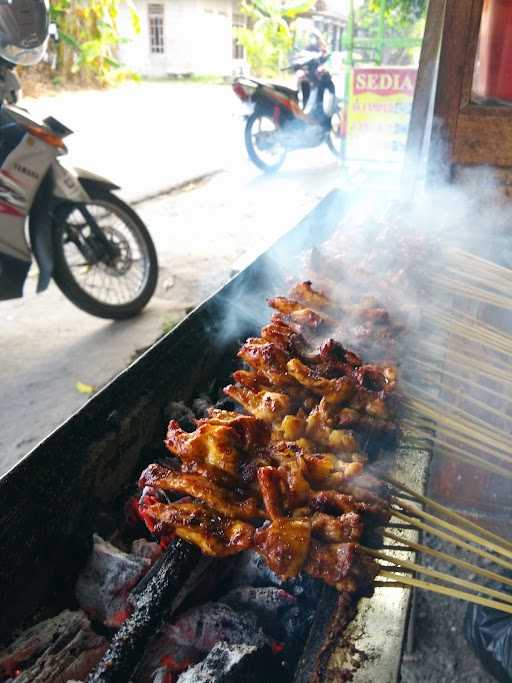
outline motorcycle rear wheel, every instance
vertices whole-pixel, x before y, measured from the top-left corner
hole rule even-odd
[[[248,154],[252,162],[260,169],[267,173],[273,173],[277,172],[284,162],[287,154],[286,149],[279,142],[272,144],[272,136],[277,131],[277,127],[271,117],[262,113],[254,112],[248,119],[245,128],[245,143]],[[269,145],[268,149],[262,148],[262,144],[267,140]]]
[[[341,132],[342,128],[340,117],[344,114],[340,113],[334,113],[331,119],[331,126],[328,134],[326,140],[327,145],[330,150],[339,160],[344,161],[346,154],[346,136]]]
[[[110,191],[99,188],[89,192],[90,200],[83,205],[94,221],[88,221],[77,204],[67,203],[57,212],[53,232],[54,260],[54,280],[65,296],[75,305],[89,314],[106,319],[126,319],[137,315],[150,300],[156,288],[158,276],[158,264],[156,250],[147,228],[135,211]],[[91,228],[90,222],[95,222],[97,227]]]

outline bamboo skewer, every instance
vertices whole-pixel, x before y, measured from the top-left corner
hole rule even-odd
[[[490,538],[508,548],[512,551],[512,541],[507,540],[495,533],[447,507],[428,497],[416,492],[406,485],[391,477],[383,477],[383,480],[400,490],[408,494],[414,498],[420,503],[427,505],[438,511],[477,531],[482,535]],[[512,586],[512,578],[510,582]]]
[[[408,516],[394,509],[391,509],[392,514],[399,519],[420,529],[449,542],[463,549],[480,556],[506,569],[512,569],[512,563],[509,562],[486,551],[472,545],[455,536],[430,525],[416,518]]]
[[[407,403],[418,413],[431,418],[436,424],[436,429],[442,428],[443,423],[451,427],[457,432],[465,434],[483,442],[484,446],[491,445],[512,457],[512,448],[509,435],[503,430],[498,428],[458,407],[454,406],[442,399],[436,397],[435,402],[447,410],[449,414],[444,414],[427,404],[413,397],[407,397]],[[415,392],[425,395],[430,398],[426,391],[414,389]],[[403,381],[405,388],[411,389],[411,385]]]
[[[469,353],[467,349],[463,355],[451,349],[448,349],[431,341],[423,340],[418,341],[418,347],[426,347],[433,350],[437,357],[442,360],[444,365],[448,363],[457,367],[463,368],[473,373],[479,373],[489,377],[495,378],[495,380],[512,384],[512,374],[505,365],[501,366],[495,361],[495,366],[487,363]]]
[[[453,389],[442,382],[429,376],[428,381],[432,384],[455,396],[458,396],[469,403],[473,403],[477,406],[502,419],[512,422],[512,415],[510,415],[489,405],[483,401],[481,401],[468,394],[462,394],[458,389]],[[410,385],[417,389],[419,389],[414,385]]]
[[[401,507],[407,514],[419,516],[428,521],[444,528],[472,542],[486,547],[492,550],[502,556],[512,560],[512,550],[507,548],[488,539],[482,537],[468,530],[453,524],[426,511],[418,507],[402,502],[397,499],[392,499],[393,503]]]
[[[494,474],[498,474],[507,478],[512,478],[512,469],[508,469],[475,454],[468,452],[456,445],[447,442],[442,439],[427,432],[427,428],[422,428],[405,419],[402,422],[414,432],[414,436],[430,443],[429,447],[424,444],[420,448],[431,448],[432,444],[440,450],[437,451],[439,455],[446,455],[460,461],[464,461],[488,471]],[[499,454],[489,453],[486,449],[484,453],[499,458]],[[474,448],[475,444],[469,441],[469,445]],[[421,428],[425,430],[425,432],[421,432]]]
[[[497,328],[488,325],[459,311],[454,315],[449,311],[436,307],[432,307],[422,314],[422,315],[432,323],[438,325],[440,321],[448,326],[448,330],[452,335],[455,329],[459,330],[458,334],[465,336],[476,338],[478,342],[498,348],[499,347],[506,349],[502,353],[512,353],[512,338]]]
[[[486,594],[491,597],[496,598],[506,603],[511,603],[511,611],[512,609],[512,594],[508,594],[502,591],[490,588],[469,580],[454,576],[450,574],[403,559],[392,556],[385,553],[361,546],[362,551],[366,554],[376,559],[382,560],[417,573],[444,581],[471,590]],[[387,566],[381,565],[385,571],[390,571]]]
[[[459,423],[468,421],[472,424],[477,424],[482,431],[487,432],[490,437],[495,437],[499,440],[502,440],[507,446],[510,442],[510,437],[508,433],[501,429],[489,424],[489,422],[480,418],[453,404],[439,397],[434,397],[424,390],[413,386],[408,382],[402,380],[402,385],[413,394],[411,397],[407,396],[408,402],[416,408],[426,414],[435,414],[435,422],[439,422],[439,418]],[[422,398],[417,398],[414,394],[424,397],[431,402],[431,404],[423,402]],[[447,411],[447,414],[440,412],[434,404],[441,407]]]
[[[441,388],[445,391],[461,398],[464,400],[474,404],[500,418],[512,422],[512,416],[505,413],[491,406],[484,402],[479,400],[468,394],[461,394],[461,392],[441,382],[436,382],[429,378],[430,381],[436,386]]]
[[[491,454],[496,458],[508,463],[512,463],[512,455],[509,453],[502,453],[505,449],[503,445],[491,439],[486,435],[469,428],[453,426],[449,424],[446,426],[441,423],[435,426],[435,431],[448,438],[452,438],[469,447],[478,448],[483,452],[488,453],[491,446],[496,450]],[[480,443],[475,443],[476,440]]]
[[[506,362],[495,358],[493,360],[494,365],[483,361],[481,358],[470,353],[470,349],[466,348],[463,354],[452,348],[448,348],[434,341],[423,338],[417,341],[417,349],[423,348],[425,353],[432,354],[428,357],[441,360],[445,363],[449,362],[458,366],[466,368],[471,371],[480,370],[487,375],[492,375],[493,371],[499,379],[505,378],[512,382],[512,375]]]
[[[494,463],[489,462],[485,459],[471,453],[468,453],[462,449],[447,443],[435,437],[427,435],[422,435],[421,438],[431,442],[440,449],[436,451],[440,456],[444,455],[460,462],[466,463],[480,468],[493,474],[497,474],[506,478],[512,479],[512,470],[508,470]],[[423,444],[422,448],[426,448]]]
[[[435,325],[446,327],[446,332],[453,336],[457,336],[475,343],[489,347],[493,350],[508,356],[512,355],[512,348],[509,339],[483,328],[465,323],[457,318],[450,318],[441,314],[434,316],[428,314],[424,314],[425,318]]]
[[[498,610],[512,614],[512,605],[484,598],[477,595],[440,585],[435,584],[411,577],[401,576],[400,581],[396,581],[396,575],[390,572],[383,570],[378,574],[385,578],[394,580],[389,583],[389,587],[414,587],[424,589],[450,597],[460,599],[487,607],[493,608]],[[378,582],[379,587],[387,587],[387,582]]]
[[[460,279],[475,283],[479,286],[483,286],[493,290],[500,294],[505,295],[510,292],[512,283],[496,276],[490,277],[481,271],[477,272],[473,271],[474,272],[465,271],[453,266],[448,265],[446,271],[448,274]]]
[[[487,290],[468,284],[462,283],[456,279],[437,272],[434,276],[426,278],[432,283],[443,286],[444,291],[450,290],[457,295],[461,295],[470,299],[493,305],[501,308],[508,309],[512,309],[512,298],[507,297],[493,293]]]
[[[458,248],[453,248],[450,252],[450,256],[460,259],[472,262],[472,266],[482,272],[487,273],[492,272],[501,277],[507,280],[512,284],[512,272],[509,268],[500,265],[469,252]]]
[[[444,368],[438,370],[444,375],[473,387],[479,391],[483,391],[488,393],[507,402],[512,403],[512,396],[511,398],[484,385],[479,384],[468,378],[462,375],[454,373]],[[420,365],[422,369],[419,370],[420,374],[424,372],[428,377],[432,383],[432,373],[437,372],[438,371],[434,364],[423,361],[417,358],[414,358],[409,361],[415,364]],[[435,385],[443,388],[446,386],[439,382],[435,382]]]
[[[508,585],[512,587],[512,580],[504,576],[487,569],[482,568],[476,565],[448,554],[444,552],[436,550],[425,545],[413,542],[408,540],[407,543],[410,548],[422,553],[428,554],[447,563],[461,568],[491,580]],[[398,535],[383,529],[380,532],[383,537],[395,540],[401,544],[405,540]],[[396,550],[401,546],[391,547],[387,549]]]

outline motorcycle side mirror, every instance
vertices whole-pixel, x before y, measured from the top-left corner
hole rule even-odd
[[[51,22],[49,26],[49,37],[51,41],[55,43],[59,43],[60,41],[60,37],[57,24],[55,22]]]

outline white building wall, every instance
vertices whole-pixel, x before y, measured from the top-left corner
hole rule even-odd
[[[130,25],[129,12],[125,5],[120,6],[119,27],[123,35],[131,38],[130,42],[120,46],[119,57],[121,62],[144,76],[164,76],[174,74],[232,75],[232,11],[233,0],[152,0],[157,4],[164,4],[164,25],[165,45],[163,54],[151,53],[149,27],[148,0],[134,0],[141,22],[141,34],[134,35]]]

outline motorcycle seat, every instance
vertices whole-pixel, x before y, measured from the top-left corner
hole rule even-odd
[[[297,91],[294,89],[288,87],[281,84],[271,82],[273,83],[268,83],[268,85],[272,87],[279,92],[290,97],[297,97]]]

